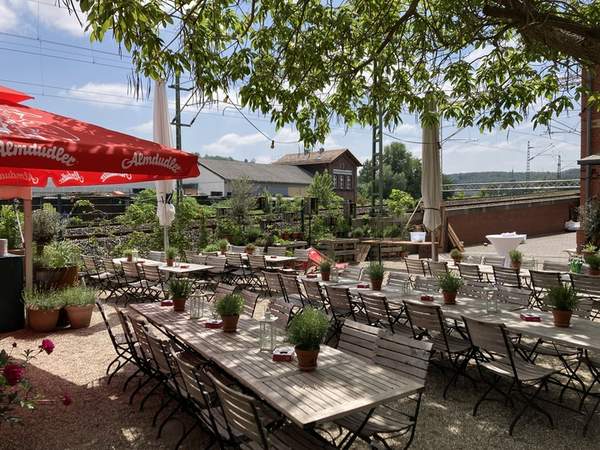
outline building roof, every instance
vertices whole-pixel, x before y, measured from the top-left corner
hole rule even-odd
[[[599,165],[600,163],[600,155],[596,154],[592,154],[577,161],[579,165]]]
[[[357,166],[362,166],[360,162],[349,149],[341,148],[343,149],[335,149],[320,151],[315,151],[307,153],[303,153],[289,154],[282,156],[279,160],[275,161],[275,164],[297,165],[305,165],[328,164],[332,162],[341,156],[346,153],[354,160]]]
[[[295,184],[308,185],[312,183],[312,176],[307,172],[299,167],[282,165],[250,163],[238,161],[205,159],[198,159],[199,165],[226,180],[233,180],[247,178],[249,181],[267,183]]]

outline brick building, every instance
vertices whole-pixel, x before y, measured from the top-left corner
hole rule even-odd
[[[361,164],[359,160],[355,157],[349,149],[339,149],[327,150],[321,149],[318,151],[285,155],[273,164],[291,165],[300,167],[313,175],[318,172],[328,171],[332,175],[335,193],[345,199],[356,202],[357,186],[357,171]]]

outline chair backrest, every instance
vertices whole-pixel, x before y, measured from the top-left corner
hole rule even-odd
[[[143,271],[144,277],[147,281],[156,282],[162,282],[163,278],[158,266],[151,264],[145,264],[141,267],[143,267]]]
[[[125,277],[129,279],[134,279],[136,280],[140,278],[140,274],[138,265],[136,263],[132,262],[122,262],[121,264]]]
[[[378,337],[374,362],[378,365],[399,372],[402,376],[410,378],[417,382],[425,384],[433,345],[431,342],[417,340],[398,334],[393,335],[383,334]]]
[[[183,356],[181,352],[177,352],[172,349],[171,352],[179,370],[184,387],[189,397],[195,401],[203,409],[207,408],[211,405],[210,396],[205,383],[199,378],[199,370],[185,358]]]
[[[113,275],[120,272],[120,269],[116,266],[115,265],[112,259],[113,258],[101,258],[101,261],[103,268],[104,271],[108,272]]]
[[[223,282],[219,283],[215,289],[214,295],[212,299],[215,302],[220,300],[226,296],[230,294],[233,294],[237,288],[237,286],[226,284],[228,283],[221,283]]]
[[[240,253],[227,252],[226,255],[226,264],[231,267],[238,268],[243,266],[242,257]]]
[[[448,265],[446,261],[440,261],[436,262],[434,261],[427,261],[427,265],[429,270],[429,274],[433,277],[437,278],[438,277],[444,275],[448,272]]]
[[[98,309],[99,310],[107,331],[112,344],[115,349],[118,347],[117,340],[116,342],[115,334],[109,321],[103,306],[101,302],[100,301],[96,301],[96,305]]]
[[[188,257],[188,262],[195,264],[206,265],[208,256],[204,255],[192,255]]]
[[[596,299],[600,299],[600,280],[598,277],[580,274],[571,273],[570,275],[573,286],[577,293],[583,296],[591,297]]]
[[[349,288],[327,285],[325,288],[326,290],[328,302],[330,308],[332,312],[335,316],[346,315],[351,309],[351,300]]]
[[[344,278],[346,278],[357,281],[361,281],[363,276],[364,271],[362,267],[358,266],[348,266],[342,271],[341,276]]]
[[[440,288],[439,282],[436,278],[417,276],[414,281],[414,288],[416,291],[436,293],[439,292]]]
[[[142,330],[145,334],[145,338],[148,342],[153,358],[157,368],[164,376],[169,377],[173,376],[172,368],[170,360],[171,356],[169,341],[159,339],[156,337],[151,335],[146,330]]]
[[[463,317],[463,321],[465,324],[470,341],[472,345],[480,350],[497,355],[501,357],[508,357],[512,362],[512,350],[508,347],[507,336],[503,323],[487,322],[471,318]]]
[[[219,256],[208,256],[206,259],[206,265],[213,266],[214,270],[224,270],[226,266],[227,262],[227,259]]]
[[[289,322],[294,314],[294,306],[280,298],[274,298],[269,301],[269,309],[272,315],[276,320],[274,323],[275,326],[281,329],[286,329]]]
[[[522,287],[521,286],[521,279],[519,275],[519,271],[516,269],[494,265],[492,266],[494,277],[494,282],[496,286],[500,286],[500,285],[518,288]]]
[[[150,347],[150,344],[147,338],[146,327],[145,323],[141,320],[137,318],[133,317],[129,317],[129,321],[135,334],[138,343],[139,343],[141,352],[144,358],[151,366],[156,367],[156,364],[152,355],[152,351]]]
[[[235,253],[245,253],[246,249],[246,246],[232,245],[230,247],[230,252]]]
[[[484,255],[482,259],[482,264],[490,265],[495,266],[493,265],[502,266],[505,264],[505,257],[501,256],[496,256]]]
[[[267,255],[286,256],[287,251],[286,247],[272,246],[271,246],[267,248]]]
[[[397,288],[408,289],[411,285],[411,279],[409,273],[403,272],[393,270],[388,272],[387,282],[387,286]]]
[[[590,298],[580,298],[576,308],[572,311],[574,315],[580,318],[593,320],[595,311],[594,311],[596,306],[594,301]]]
[[[337,348],[345,353],[349,353],[365,361],[372,362],[376,351],[378,338],[382,330],[379,328],[359,323],[349,319],[344,321],[340,334]]]
[[[209,374],[219,398],[221,405],[223,411],[229,427],[235,430],[257,444],[264,449],[269,449],[270,447],[265,428],[262,424],[258,412],[258,404],[257,400],[227,386],[222,383],[215,377]]]
[[[137,354],[135,350],[135,344],[137,343],[137,339],[135,333],[133,332],[129,318],[125,312],[116,306],[114,308],[118,318],[126,340],[130,350],[131,354],[135,357],[137,357]]]
[[[547,271],[566,272],[566,273],[570,272],[570,268],[568,263],[564,262],[558,262],[554,261],[544,260],[542,266],[542,270]]]
[[[481,264],[482,259],[482,255],[474,254],[466,252],[462,254],[462,262],[469,264],[477,264],[475,265]]]
[[[465,280],[478,281],[482,281],[481,273],[477,264],[471,264],[459,263],[458,265],[460,276]]]
[[[560,272],[547,272],[532,270],[530,270],[531,282],[533,288],[537,290],[548,290],[555,287],[561,286],[562,282],[560,276]]]
[[[280,279],[284,289],[284,293],[286,297],[291,296],[298,296],[303,299],[303,295],[299,283],[297,276],[292,274],[281,274]]]
[[[370,324],[380,323],[382,325],[390,325],[389,309],[387,303],[387,298],[383,295],[366,293],[360,292],[359,295],[366,314],[367,320]]]
[[[294,256],[297,260],[301,262],[305,262],[308,261],[308,251],[309,250],[305,249],[296,248],[295,250],[294,248]]]
[[[166,255],[164,251],[149,251],[148,254],[148,258],[155,261],[165,261],[166,259]]]
[[[198,252],[194,250],[184,250],[185,257],[187,262],[192,262],[191,259],[193,257],[199,254],[198,253]]]
[[[493,286],[487,283],[467,280],[459,290],[459,295],[484,302],[489,298],[493,290]]]
[[[524,257],[522,260],[521,264],[521,268],[524,269],[533,269],[535,270],[537,266],[537,262],[535,258],[529,257]]]
[[[321,287],[318,281],[314,279],[305,279],[307,278],[301,280],[306,294],[306,298],[311,305],[315,307],[320,308],[325,306],[325,301]]]
[[[260,294],[244,289],[240,293],[244,301],[244,313],[252,317],[253,317],[257,302]]]
[[[90,275],[95,275],[99,273],[100,271],[98,264],[97,258],[93,256],[87,255],[82,255],[81,257],[82,259],[84,268],[86,272]]]
[[[495,294],[499,303],[503,303],[521,306],[525,308],[529,306],[531,295],[531,291],[527,289],[522,289],[514,287],[503,285],[498,285]]]
[[[252,254],[254,255],[248,255],[248,262],[250,266],[253,271],[259,271],[265,268],[266,268],[266,264],[264,255],[256,255]]]
[[[411,275],[415,275],[426,276],[426,270],[423,263],[423,260],[419,259],[406,258],[404,259],[406,266],[407,272]]]
[[[282,283],[280,277],[281,276],[278,272],[263,271],[262,274],[265,279],[270,296],[271,295],[283,295],[283,290]]]
[[[430,334],[445,334],[445,328],[440,306],[436,305],[423,304],[409,301],[404,301],[405,308],[407,316],[415,337],[419,337],[425,330]]]

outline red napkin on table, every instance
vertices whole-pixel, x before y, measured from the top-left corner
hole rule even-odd
[[[530,313],[521,313],[520,316],[521,319],[525,321],[535,322],[539,322],[541,321],[541,317],[539,315]]]

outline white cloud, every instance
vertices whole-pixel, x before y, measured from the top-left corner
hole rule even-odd
[[[236,133],[227,133],[219,138],[218,140],[212,143],[202,146],[203,151],[209,154],[230,155],[236,150],[242,147],[252,146],[261,143],[267,144],[266,138],[261,133],[256,133],[245,135],[240,135]]]
[[[77,11],[77,15],[73,12],[70,13],[66,7],[58,7],[56,5],[25,1],[28,7],[30,14],[35,14],[37,19],[38,9],[39,7],[39,21],[45,26],[51,28],[55,28],[66,32],[74,36],[81,36],[85,34],[84,28],[86,21],[86,15],[79,10]],[[78,15],[83,24],[79,24]]]
[[[6,32],[7,31],[12,31],[18,28],[19,24],[15,13],[7,3],[6,1],[0,0],[0,31]]]
[[[89,82],[80,86],[72,86],[71,90],[65,91],[65,95],[93,102],[98,102],[103,107],[124,108],[122,107],[139,106],[145,103],[143,100],[137,100],[134,96],[128,89],[128,85],[124,83],[101,83]]]
[[[152,119],[150,120],[142,123],[129,128],[129,132],[130,131],[142,137],[149,137],[151,138],[153,134],[153,121]]]

